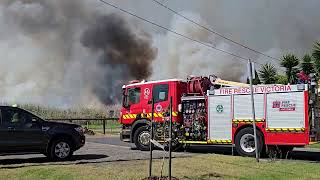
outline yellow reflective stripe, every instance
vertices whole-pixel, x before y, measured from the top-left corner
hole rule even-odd
[[[176,112],[172,112],[173,117],[174,116],[177,116],[179,114]]]
[[[121,116],[124,118],[122,119],[126,119],[126,116],[125,115]]]
[[[162,113],[158,113],[158,115],[159,117],[163,117],[163,114]]]
[[[179,141],[179,143],[190,144],[208,144],[208,142],[206,141]]]
[[[130,118],[134,118],[133,114],[129,114]]]
[[[126,119],[129,119],[131,117],[127,114],[125,115]]]

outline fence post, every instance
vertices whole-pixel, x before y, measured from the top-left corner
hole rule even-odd
[[[103,122],[103,133],[105,136],[106,130],[105,132],[106,128],[106,119],[104,119]]]

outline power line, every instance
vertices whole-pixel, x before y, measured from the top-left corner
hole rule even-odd
[[[151,0],[153,1],[159,5],[167,9],[175,14],[196,25],[214,34],[215,34],[220,37],[231,42],[256,53],[264,56],[274,60],[280,61],[280,59],[276,58],[266,54],[254,49],[240,43],[231,39],[231,38],[224,36],[224,35],[217,32],[189,18],[185,16],[180,13],[179,13],[171,8],[156,0]]]
[[[189,40],[192,41],[196,42],[200,44],[216,50],[227,54],[235,57],[239,58],[239,59],[247,62],[249,58],[246,58],[230,52],[226,51],[222,49],[217,48],[213,46],[198,40],[194,39],[183,34],[177,32],[173,30],[158,24],[154,22],[144,18],[126,10],[119,7],[104,0],[97,0],[107,5],[117,9],[123,12],[139,19],[143,21],[158,27],[184,38]],[[257,64],[261,65],[263,64],[253,61],[251,62],[255,62]]]

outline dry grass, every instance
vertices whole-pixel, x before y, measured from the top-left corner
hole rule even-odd
[[[25,109],[45,119],[74,118],[97,118],[114,117],[118,117],[119,115],[120,106],[118,105],[112,105],[96,108],[90,108],[82,106],[78,106],[70,108],[62,108],[45,106],[32,104],[19,104],[18,107]],[[9,105],[6,103],[1,103],[1,105]]]
[[[236,157],[221,155],[197,155],[199,156],[184,158],[179,158],[173,159],[173,175],[179,179],[194,180],[221,179],[318,179],[320,175],[319,169],[320,165],[312,163],[299,161],[278,161],[272,162],[264,161],[257,164],[253,158]],[[146,177],[148,172],[148,161],[132,161],[128,162],[114,162],[99,164],[65,165],[33,166],[14,169],[1,169],[0,172],[1,179],[76,179],[107,179],[118,180],[142,179]],[[154,175],[160,175],[160,160],[155,160],[153,169]],[[163,175],[167,175],[167,166]]]

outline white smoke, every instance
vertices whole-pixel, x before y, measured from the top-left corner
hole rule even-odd
[[[145,31],[136,25],[132,26],[125,17],[110,11],[106,11],[96,4],[89,0],[30,0],[26,1],[22,0],[7,1],[0,1],[0,93],[2,102],[29,103],[43,104],[66,107],[80,104],[87,105],[107,104],[118,103],[121,97],[121,86],[129,80],[136,78],[143,78],[151,73],[151,68],[146,65],[151,63],[155,55],[150,40]],[[135,62],[140,62],[139,71],[135,71]]]
[[[167,32],[167,33],[154,35],[155,42],[159,55],[157,59],[154,63],[154,72],[153,79],[178,77],[179,78],[184,78],[189,75],[206,75],[215,74],[226,79],[239,81],[246,71],[246,62],[214,49],[177,35]],[[171,22],[170,29],[191,38],[222,50],[230,52],[236,52],[239,50],[231,47],[226,43],[218,39],[215,35],[200,27],[193,25],[188,21],[177,16],[174,16]],[[207,23],[197,14],[189,12],[183,12],[183,15],[193,20],[202,25],[207,26]]]

